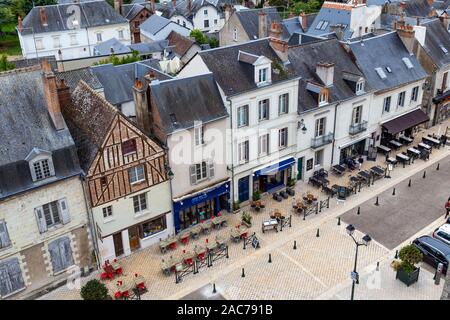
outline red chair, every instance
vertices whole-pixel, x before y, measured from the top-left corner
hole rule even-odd
[[[183,238],[182,237],[181,242],[185,245],[187,245],[189,242],[189,236],[187,236]]]
[[[174,242],[170,244],[169,247],[169,248],[173,250],[177,248],[177,244],[178,243]]]
[[[118,268],[116,271],[116,274],[120,276],[121,275],[123,274],[123,269],[122,268]]]
[[[191,258],[187,259],[184,260],[185,264],[189,265],[190,267],[193,263],[193,259]]]
[[[203,261],[205,258],[206,253],[205,252],[201,252],[203,253],[199,253],[197,256],[197,259],[201,261]]]
[[[114,295],[115,299],[121,299],[122,297],[122,295],[120,291],[116,291]]]

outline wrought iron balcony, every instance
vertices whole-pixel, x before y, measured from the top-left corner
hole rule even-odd
[[[325,135],[319,136],[312,138],[311,143],[311,147],[314,148],[318,148],[322,146],[327,144],[332,143],[333,139],[333,133],[329,132],[331,133],[329,133]]]
[[[362,122],[355,124],[350,125],[349,130],[350,135],[354,135],[367,130],[367,126],[368,122],[366,121],[362,121]]]

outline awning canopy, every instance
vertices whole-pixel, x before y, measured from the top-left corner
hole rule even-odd
[[[400,132],[420,124],[425,122],[429,120],[429,117],[420,109],[418,109],[413,111],[382,124],[382,125],[390,134],[394,135]]]
[[[266,175],[272,175],[287,168],[295,163],[295,158],[291,157],[280,162],[256,171],[254,173],[255,176]]]

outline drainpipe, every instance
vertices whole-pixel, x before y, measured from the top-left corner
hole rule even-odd
[[[88,226],[90,230],[92,237],[92,241],[94,248],[94,252],[98,269],[100,269],[101,263],[100,264],[99,253],[98,243],[97,241],[98,237],[93,215],[91,207],[88,204],[89,199],[85,186],[86,177],[84,173],[80,174],[81,183],[83,191],[85,201],[85,205],[88,219]]]
[[[230,120],[231,140],[231,181],[232,187],[230,188],[232,192],[231,193],[231,211],[234,211],[235,196],[234,195],[235,190],[234,163],[234,145],[233,140],[234,142],[233,129],[233,118],[232,101],[227,96],[226,100],[229,102],[230,112]]]
[[[332,149],[331,166],[333,165],[334,157],[335,138],[336,124],[337,114],[337,110],[338,106],[342,103],[338,102],[335,106],[334,124],[333,125],[333,136]]]
[[[432,110],[432,106],[433,102],[432,101],[436,86],[436,77],[438,69],[435,65],[433,68],[431,79],[430,89],[428,102],[427,109],[429,110],[427,110],[430,114],[431,115]],[[433,127],[436,123],[438,110],[437,109],[438,106],[436,104],[436,109],[435,107],[434,112],[433,119],[429,119],[431,120],[431,124]]]

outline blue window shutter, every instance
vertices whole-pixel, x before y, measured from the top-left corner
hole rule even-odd
[[[0,248],[4,248],[9,246],[10,244],[10,240],[9,235],[7,229],[6,223],[4,220],[0,220]]]

